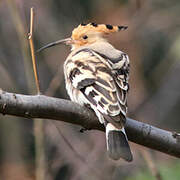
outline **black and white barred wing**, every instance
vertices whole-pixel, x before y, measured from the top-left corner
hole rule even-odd
[[[65,65],[65,69],[66,87],[69,94],[72,100],[83,105],[84,104],[90,105],[90,107],[94,110],[98,117],[101,122],[104,123],[104,119],[111,122],[117,127],[121,126],[121,120],[120,116],[125,117],[126,113],[126,104],[124,98],[124,94],[122,94],[121,90],[117,90],[118,86],[121,87],[121,79],[116,80],[114,79],[115,73],[113,76],[111,67],[102,57],[91,51],[81,51],[66,61]]]
[[[122,112],[124,116],[126,116],[127,110],[127,95],[129,88],[128,79],[129,81],[129,66],[130,68],[129,60],[128,56],[124,53],[122,53],[121,58],[118,62],[113,64],[111,63],[113,69],[112,74],[113,72],[113,77],[116,84],[117,90],[118,99],[121,105]]]

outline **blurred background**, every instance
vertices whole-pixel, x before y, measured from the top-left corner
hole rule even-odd
[[[113,0],[109,1],[97,0],[50,0],[0,0],[0,87],[5,91],[32,95],[36,94],[36,90],[32,67],[30,51],[27,36],[29,29],[29,20],[30,8],[33,6],[35,10],[34,35],[35,50],[50,42],[68,37],[71,35],[72,30],[82,22],[86,23],[90,22],[101,23],[116,25],[128,25],[128,30],[113,35],[109,37],[109,41],[117,48],[125,52],[129,55],[131,61],[130,88],[128,101],[129,109],[129,117],[151,124],[158,127],[172,131],[180,132],[180,125],[179,121],[180,113],[180,25],[179,17],[180,5],[180,0],[153,0],[149,1],[137,0]],[[117,161],[113,161],[108,158],[106,151],[105,138],[105,133],[98,131],[87,131],[81,134],[79,131],[81,127],[60,122],[45,120],[33,120],[17,117],[0,115],[0,179],[11,180],[32,180],[36,179],[40,180],[44,179],[51,180],[97,180],[117,180],[121,179],[130,180],[153,180],[157,179],[153,174],[152,170],[149,166],[149,162],[148,157],[156,167],[163,180],[171,179],[176,180],[180,180],[180,161],[177,159],[159,152],[154,151],[130,142],[134,157],[133,163],[127,163],[122,160]],[[68,99],[65,89],[63,71],[63,63],[70,51],[70,47],[65,47],[63,45],[48,49],[37,55],[38,70],[40,78],[41,91],[47,95],[55,97]]]

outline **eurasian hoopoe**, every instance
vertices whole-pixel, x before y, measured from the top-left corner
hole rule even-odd
[[[71,51],[64,64],[64,69],[66,88],[71,100],[84,106],[88,105],[88,107],[92,108],[96,114],[100,122],[103,123],[106,128],[106,134],[107,150],[111,158],[115,160],[122,158],[129,162],[133,159],[126,134],[124,129],[124,125],[126,121],[127,105],[127,93],[129,88],[128,84],[129,70],[129,60],[128,55],[123,52],[116,49],[105,39],[105,35],[127,29],[127,26],[116,26],[92,23],[88,24],[81,24],[73,30],[71,38],[60,40],[42,47],[39,51],[52,46],[62,43],[72,46]]]

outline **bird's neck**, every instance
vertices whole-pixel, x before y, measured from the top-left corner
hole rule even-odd
[[[105,41],[99,41],[91,44],[89,44],[85,46],[80,46],[80,47],[75,49],[70,53],[69,57],[73,56],[75,54],[80,51],[84,49],[89,49],[95,52],[99,52],[97,53],[104,55],[110,59],[119,59],[121,56],[123,52],[119,50],[118,50],[112,46],[109,42]]]
[[[98,39],[91,43],[87,44],[81,46],[76,44],[72,44],[71,49],[71,51],[75,51],[80,49],[93,46],[98,44],[107,43],[109,44],[107,40],[102,37],[100,38],[99,36]]]

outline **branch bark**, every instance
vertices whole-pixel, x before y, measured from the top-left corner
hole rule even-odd
[[[93,111],[68,100],[50,97],[42,95],[37,95],[33,96],[27,95],[17,94],[5,92],[1,90],[0,93],[0,113],[4,115],[9,114],[7,115],[12,115],[29,118],[40,118],[57,120],[66,122],[82,126],[87,129],[94,129],[104,131],[104,127],[99,122]],[[180,134],[164,130],[158,128],[145,123],[139,122],[133,119],[127,118],[127,122],[125,127],[129,140],[133,142],[147,147],[152,149],[157,150],[176,157],[180,158],[180,142],[179,140]]]

